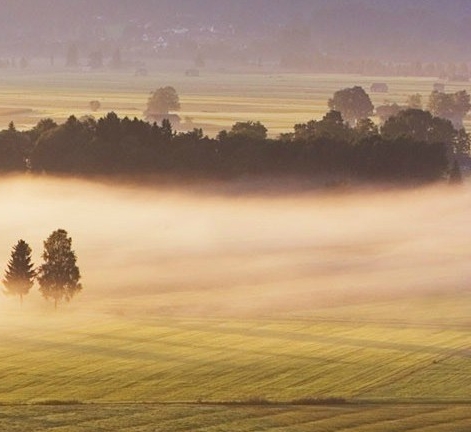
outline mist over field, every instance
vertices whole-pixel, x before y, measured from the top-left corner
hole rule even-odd
[[[15,0],[0,0],[0,191],[2,214],[0,218],[0,431],[258,431],[471,431],[471,218],[471,0]]]
[[[12,247],[20,237],[32,246],[34,263],[39,264],[43,240],[55,229],[64,227],[72,238],[83,280],[84,289],[66,308],[74,310],[127,314],[230,316],[235,315],[266,316],[270,315],[315,314],[317,309],[335,305],[355,303],[367,298],[373,301],[418,293],[450,292],[469,288],[471,249],[470,239],[471,190],[469,185],[456,188],[441,186],[410,190],[282,193],[266,196],[261,193],[239,194],[229,193],[223,189],[150,187],[96,183],[81,180],[25,177],[11,177],[0,180],[3,211],[0,236],[0,257],[3,272]],[[51,308],[39,295],[35,286],[25,300],[26,307]],[[0,303],[3,310],[19,307],[17,299],[1,296]]]

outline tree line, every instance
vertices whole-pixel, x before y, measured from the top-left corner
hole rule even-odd
[[[153,174],[178,178],[208,178],[231,179],[247,176],[296,176],[307,177],[332,176],[342,180],[412,182],[425,182],[437,180],[448,176],[457,156],[469,153],[469,137],[463,128],[455,127],[453,122],[458,123],[469,109],[469,96],[465,92],[455,97],[435,95],[436,104],[444,114],[438,116],[420,108],[403,107],[386,118],[381,126],[375,125],[369,118],[373,112],[373,106],[366,92],[360,86],[337,91],[329,101],[329,110],[322,119],[294,125],[293,132],[271,139],[267,137],[267,129],[259,122],[250,121],[235,123],[230,130],[223,130],[214,138],[207,137],[201,129],[177,133],[167,118],[160,123],[120,117],[112,112],[97,120],[92,117],[77,118],[71,115],[64,124],[58,124],[50,119],[41,120],[33,129],[20,132],[11,123],[8,129],[0,132],[0,172],[25,171],[39,173],[89,175]],[[459,107],[455,110],[445,109],[446,103],[453,108],[453,103]]]
[[[4,294],[18,296],[23,304],[23,299],[30,291],[36,280],[39,285],[39,292],[47,299],[52,299],[56,309],[58,302],[64,300],[68,301],[83,288],[79,282],[81,277],[79,269],[76,263],[76,256],[71,247],[72,240],[64,229],[57,229],[44,242],[44,250],[42,256],[44,262],[35,269],[32,259],[32,251],[27,242],[21,239],[13,246],[10,259],[7,264],[3,280]]]

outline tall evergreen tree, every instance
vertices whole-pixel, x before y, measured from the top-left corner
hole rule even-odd
[[[42,256],[44,263],[38,268],[38,281],[40,286],[39,290],[46,299],[52,298],[57,309],[57,303],[64,299],[68,302],[78,292],[83,288],[79,282],[81,275],[78,267],[76,264],[76,257],[75,253],[71,248],[72,239],[68,235],[66,231],[62,229],[58,229],[52,233],[44,243],[44,251]]]
[[[23,301],[23,296],[28,294],[34,283],[34,279],[36,274],[33,263],[31,261],[31,249],[27,243],[23,240],[19,240],[17,244],[13,247],[10,260],[9,260],[3,281],[5,288],[5,293],[9,295],[19,295],[21,304]]]

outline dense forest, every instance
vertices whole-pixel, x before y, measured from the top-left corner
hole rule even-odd
[[[417,109],[406,109],[391,117],[380,128],[367,118],[357,120],[353,126],[343,120],[339,111],[331,110],[321,119],[295,125],[293,133],[283,134],[275,139],[267,139],[267,129],[259,122],[238,122],[228,131],[221,131],[216,138],[206,137],[201,129],[176,133],[167,119],[160,124],[147,122],[139,119],[121,118],[112,112],[97,120],[91,117],[78,119],[71,115],[65,123],[59,125],[50,119],[41,120],[32,130],[17,131],[12,122],[7,130],[0,131],[0,168],[2,172],[28,172],[87,176],[100,175],[152,175],[173,178],[228,179],[259,176],[275,178],[292,177],[322,179],[326,182],[347,182],[354,181],[418,183],[434,181],[448,177],[456,157],[469,151],[469,137],[456,129],[449,120],[433,116],[430,112]]]

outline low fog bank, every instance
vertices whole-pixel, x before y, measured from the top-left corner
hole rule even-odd
[[[3,212],[0,236],[0,264],[3,273],[13,245],[21,238],[31,244],[35,264],[41,263],[42,243],[54,229],[65,228],[72,238],[83,280],[84,289],[68,307],[78,310],[95,310],[116,313],[134,313],[194,315],[298,313],[303,313],[334,305],[354,303],[369,298],[374,300],[420,292],[469,290],[471,278],[471,187],[467,186],[455,188],[441,186],[401,191],[350,191],[346,193],[309,193],[263,196],[259,194],[214,194],[209,190],[138,187],[59,179],[14,177],[0,179]],[[24,302],[44,308],[47,303],[33,292]],[[15,301],[2,295],[0,309],[14,308]]]

